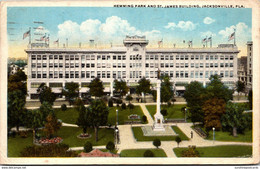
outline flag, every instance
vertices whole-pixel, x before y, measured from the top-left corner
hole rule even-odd
[[[44,36],[40,38],[41,41],[45,40],[46,36],[45,34]]]
[[[24,39],[30,35],[30,30],[26,32],[23,34],[23,39]]]
[[[158,41],[158,45],[161,45],[159,44],[163,43],[163,39],[160,41]]]
[[[192,41],[189,41],[188,44],[192,44]]]
[[[212,39],[212,37],[209,37],[208,40],[209,43]]]
[[[235,36],[235,32],[233,32],[229,37],[228,41],[232,40],[232,38],[233,40]]]
[[[207,42],[207,38],[205,38],[201,41],[203,42]]]
[[[55,41],[54,40],[54,44],[58,44],[59,43],[59,39]]]

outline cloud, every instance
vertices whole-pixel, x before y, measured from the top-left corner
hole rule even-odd
[[[38,26],[34,31],[34,33],[39,34],[46,34],[44,33],[48,34],[49,32],[49,30],[42,26]]]
[[[205,17],[203,21],[205,25],[206,24],[213,24],[211,23],[215,22],[215,20],[209,17]]]
[[[106,18],[105,22],[102,23],[101,21],[97,19],[93,20],[94,19],[89,19],[79,24],[70,20],[66,21],[63,23],[58,25],[58,34],[59,38],[69,38],[74,42],[79,42],[79,40],[83,41],[89,39],[94,39],[99,42],[104,43],[109,43],[113,41],[113,42],[118,43],[122,43],[122,39],[127,35],[131,35],[129,36],[136,35],[142,36],[144,35],[148,37],[153,37],[153,38],[161,36],[161,32],[157,30],[146,31],[146,32],[139,30],[130,24],[128,21],[121,18],[117,16],[111,16],[107,18]]]
[[[236,29],[236,41],[238,44],[239,45],[243,45],[243,46],[245,45],[247,41],[251,40],[252,36],[251,38],[251,28],[247,26],[244,22],[239,22],[238,24],[230,26],[231,27],[227,27],[223,30],[221,30],[217,33],[222,36],[220,37],[224,40],[227,41],[229,36],[234,32],[234,29]]]
[[[191,31],[195,29],[196,28],[196,24],[194,24],[194,23],[190,21],[185,21],[187,22],[183,21],[179,21],[178,24],[177,24],[173,22],[169,22],[167,26],[165,26],[166,29],[170,29],[175,30],[173,29],[178,28],[184,31]]]

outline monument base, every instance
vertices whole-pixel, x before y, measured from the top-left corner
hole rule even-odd
[[[141,127],[143,132],[143,135],[146,136],[175,136],[179,135],[172,129],[172,126],[166,125],[165,124],[163,132],[162,130],[158,131],[153,130],[153,126],[145,126]]]
[[[153,125],[153,131],[165,131],[165,129],[163,125],[157,123]]]

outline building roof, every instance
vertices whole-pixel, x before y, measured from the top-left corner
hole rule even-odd
[[[79,157],[119,157],[119,156],[118,154],[114,154],[109,152],[102,152],[102,151],[98,149],[96,149],[92,150],[90,153],[86,153],[82,152],[79,154]]]

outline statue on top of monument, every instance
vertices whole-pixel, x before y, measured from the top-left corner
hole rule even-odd
[[[158,67],[157,75],[157,79],[160,79],[160,72],[161,72],[159,68]]]

